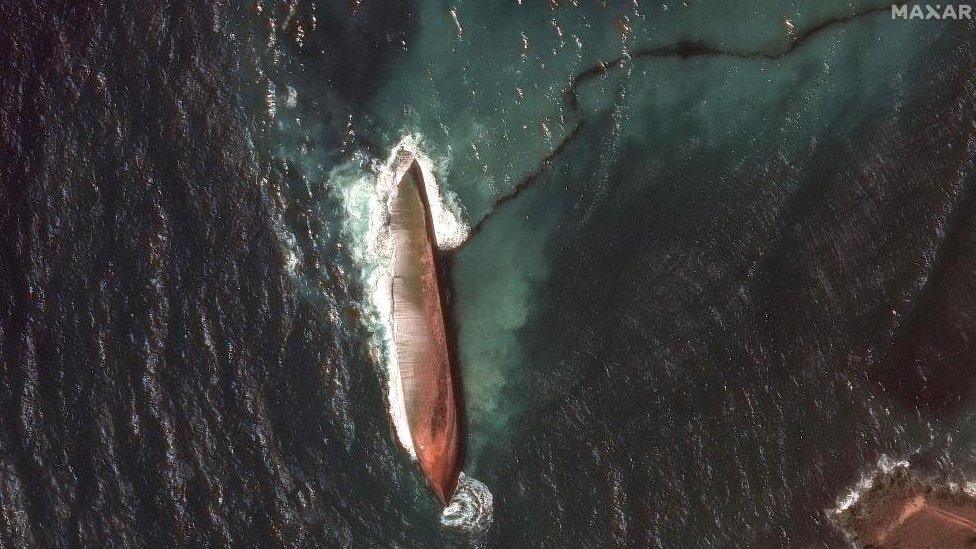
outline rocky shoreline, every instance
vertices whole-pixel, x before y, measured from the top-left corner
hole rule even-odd
[[[906,467],[899,467],[890,471],[878,473],[872,480],[870,487],[851,505],[837,512],[833,517],[836,524],[858,548],[918,548],[922,547],[959,548],[976,546],[976,496],[954,484],[924,481]]]

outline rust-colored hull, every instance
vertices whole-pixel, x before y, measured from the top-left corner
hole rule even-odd
[[[460,435],[458,405],[453,377],[452,355],[440,281],[439,257],[422,172],[415,162],[398,183],[390,205],[390,223],[394,245],[393,309],[394,321],[394,341],[404,397],[405,410],[412,439],[420,467],[441,503],[446,504],[452,496],[458,481],[460,454]]]

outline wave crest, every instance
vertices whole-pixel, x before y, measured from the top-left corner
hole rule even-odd
[[[493,496],[487,486],[476,479],[467,475],[462,471],[459,477],[457,489],[450,503],[442,512],[440,519],[441,525],[447,529],[461,533],[474,536],[486,534],[493,521]]]

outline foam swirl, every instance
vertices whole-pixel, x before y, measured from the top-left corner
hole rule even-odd
[[[485,534],[491,526],[493,518],[493,496],[487,486],[476,479],[467,475],[462,471],[459,476],[458,487],[450,503],[442,512],[440,522],[443,527],[449,530],[475,537]]]

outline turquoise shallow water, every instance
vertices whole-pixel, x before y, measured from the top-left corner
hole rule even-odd
[[[959,413],[923,415],[901,393],[887,392],[901,321],[926,281],[962,190],[944,177],[964,111],[957,92],[966,73],[967,23],[892,21],[884,4],[765,2],[600,5],[422,2],[410,8],[409,25],[386,34],[388,59],[369,79],[369,96],[348,101],[331,127],[320,122],[334,92],[313,74],[317,56],[308,50],[290,62],[286,48],[280,78],[297,91],[297,106],[276,115],[278,157],[292,159],[305,179],[341,190],[344,200],[329,199],[312,216],[346,216],[344,233],[327,220],[313,237],[327,254],[352,254],[349,272],[367,287],[359,307],[373,311],[368,289],[383,259],[364,254],[377,206],[369,203],[376,166],[407,134],[427,158],[453,214],[474,231],[460,249],[449,251],[468,433],[466,472],[484,481],[495,496],[495,521],[488,536],[475,538],[492,545],[791,545],[839,541],[825,514],[883,456],[910,457],[931,470],[967,475],[970,452],[953,437]],[[365,324],[382,336],[384,319],[374,313]],[[340,151],[315,142],[331,131]],[[922,203],[929,211],[921,221],[911,215]],[[383,376],[383,344],[373,357]],[[339,71],[329,84],[345,86]]]
[[[766,185],[773,194],[787,195],[798,186],[797,176],[738,182],[718,181],[773,157],[788,165],[821,139],[865,139],[872,126],[898,117],[902,104],[925,79],[915,65],[927,57],[921,51],[935,39],[931,29],[889,22],[877,15],[823,29],[783,59],[741,59],[731,55],[708,55],[693,59],[635,57],[602,76],[582,82],[576,92],[579,103],[571,108],[564,96],[574,77],[601,62],[687,40],[738,53],[757,52],[773,57],[791,48],[786,17],[797,31],[869,8],[841,4],[800,11],[785,5],[740,8],[742,25],[729,25],[729,11],[706,7],[638,10],[576,9],[539,10],[483,5],[453,8],[462,30],[458,34],[449,5],[429,6],[421,10],[422,29],[414,54],[396,68],[387,92],[379,97],[380,112],[391,109],[392,127],[419,132],[433,155],[445,158],[444,186],[457,194],[471,223],[479,221],[495,201],[540,167],[541,160],[582,122],[603,127],[586,129],[579,141],[590,143],[560,156],[550,185],[501,212],[475,244],[459,256],[456,273],[466,388],[475,396],[469,403],[473,432],[474,460],[481,440],[503,435],[511,415],[531,401],[522,396],[506,400],[505,386],[519,387],[520,376],[544,366],[528,363],[519,343],[533,300],[546,299],[553,242],[567,232],[578,239],[579,227],[610,193],[623,204],[647,194],[650,177],[618,176],[613,170],[672,169],[663,183],[675,187],[664,215],[687,207],[706,180],[725,186],[725,195],[712,200],[736,200],[755,185]],[[915,61],[888,53],[919,48]],[[673,174],[688,165],[705,173]]]

